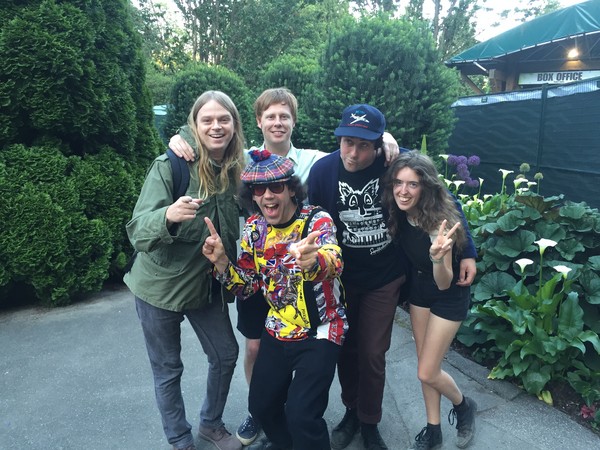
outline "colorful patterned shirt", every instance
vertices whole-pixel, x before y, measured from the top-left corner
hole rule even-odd
[[[246,222],[242,235],[241,252],[235,264],[230,262],[223,274],[216,274],[218,280],[239,298],[244,299],[261,289],[270,307],[265,324],[268,333],[280,340],[297,340],[310,338],[327,339],[341,346],[348,327],[343,300],[343,288],[339,278],[343,269],[341,251],[337,243],[335,226],[330,215],[326,211],[309,206],[303,206],[288,223],[271,226],[261,214],[254,214]],[[296,264],[295,259],[289,252],[290,244],[298,242],[309,233],[318,230],[322,232],[315,242],[320,246],[315,266],[310,271],[304,271]]]

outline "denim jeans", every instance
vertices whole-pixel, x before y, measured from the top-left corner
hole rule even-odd
[[[184,365],[181,360],[181,332],[180,325],[186,316],[194,330],[208,359],[208,370],[206,394],[200,413],[200,425],[212,428],[218,428],[223,424],[222,417],[238,355],[238,348],[229,317],[227,305],[223,305],[220,296],[220,289],[215,289],[215,293],[210,304],[205,309],[176,312],[155,307],[136,297],[136,308],[142,327],[154,379],[155,392],[158,408],[161,415],[164,431],[169,443],[179,448],[193,444],[191,426],[187,421],[180,383]]]

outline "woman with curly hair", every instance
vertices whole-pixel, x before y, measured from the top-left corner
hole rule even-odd
[[[440,404],[442,394],[454,404],[449,416],[452,425],[456,417],[458,430],[457,447],[464,448],[470,443],[474,435],[476,404],[472,399],[464,396],[452,377],[441,368],[442,360],[462,322],[466,317],[470,301],[470,289],[456,284],[459,271],[460,256],[467,242],[467,237],[456,202],[440,178],[431,159],[415,150],[400,155],[385,174],[383,202],[389,213],[388,224],[390,235],[401,244],[412,265],[412,282],[409,295],[410,314],[418,361],[418,377],[421,382],[427,417],[427,426],[415,437],[414,449],[436,449],[441,447]]]

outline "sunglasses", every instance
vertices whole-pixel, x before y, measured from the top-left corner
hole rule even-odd
[[[265,194],[267,188],[274,194],[279,194],[283,192],[285,187],[287,183],[284,181],[279,181],[281,182],[276,182],[265,184],[250,185],[250,189],[253,195],[257,196],[261,196]]]

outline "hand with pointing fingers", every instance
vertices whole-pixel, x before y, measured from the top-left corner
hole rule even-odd
[[[229,262],[229,260],[227,256],[221,239],[211,220],[205,216],[204,220],[211,234],[206,239],[202,249],[203,254],[210,262],[214,264],[220,274],[224,272]]]
[[[169,224],[180,223],[185,221],[192,220],[196,217],[196,213],[202,200],[198,199],[194,199],[190,196],[182,196],[175,202],[169,206],[166,212],[166,218]]]
[[[318,261],[318,250],[321,246],[316,243],[316,239],[321,235],[322,231],[312,231],[307,237],[296,243],[290,245],[289,249],[290,253],[296,260],[296,264],[304,271],[309,271],[315,267],[315,265]]]
[[[460,225],[460,222],[458,222],[448,231],[446,231],[447,220],[443,220],[440,226],[438,234],[435,240],[433,241],[429,251],[430,253],[430,257],[434,260],[439,260],[452,250],[453,241],[452,238],[453,235]]]

